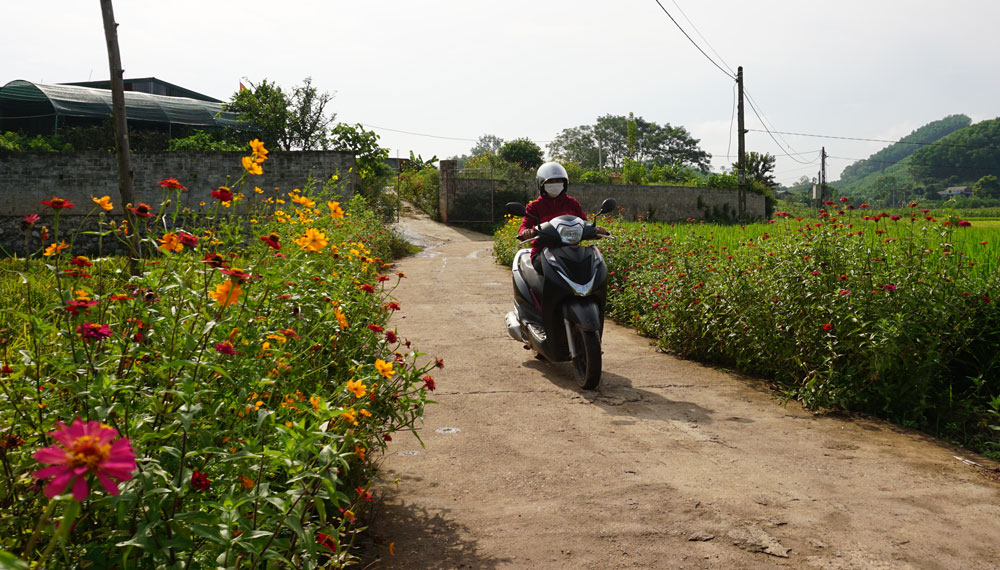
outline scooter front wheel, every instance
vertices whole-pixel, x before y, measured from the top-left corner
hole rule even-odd
[[[581,388],[589,390],[596,389],[599,384],[602,372],[602,359],[600,334],[596,331],[584,331],[579,324],[573,324],[571,328],[572,339],[577,355],[572,361],[577,381]]]

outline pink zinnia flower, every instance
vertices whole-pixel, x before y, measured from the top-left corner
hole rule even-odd
[[[196,246],[198,242],[198,238],[192,234],[184,231],[178,231],[177,234],[178,240],[183,244],[189,246]]]
[[[115,429],[96,421],[83,422],[80,418],[76,418],[71,426],[67,427],[61,422],[56,423],[57,430],[49,434],[62,446],[51,446],[38,451],[32,456],[40,462],[49,465],[33,474],[34,479],[52,479],[44,489],[45,496],[52,498],[61,493],[71,484],[74,500],[83,501],[89,493],[86,474],[94,474],[106,491],[112,495],[119,495],[119,489],[116,480],[123,481],[132,479],[132,472],[136,470],[135,458],[128,439],[124,438],[113,441],[119,434]]]
[[[82,336],[85,341],[97,341],[102,340],[111,336],[111,331],[109,325],[89,322],[84,322],[75,330]]]
[[[53,198],[49,200],[44,200],[40,203],[47,206],[55,210],[67,209],[71,209],[74,207],[74,203],[72,201],[57,197],[53,197]]]
[[[236,354],[235,348],[231,342],[226,341],[215,344],[215,348],[217,352],[231,356]]]
[[[40,215],[33,213],[24,216],[24,223],[32,227],[36,222],[40,221]]]
[[[961,227],[969,227],[972,225],[970,221],[962,220],[958,222],[958,226]]]

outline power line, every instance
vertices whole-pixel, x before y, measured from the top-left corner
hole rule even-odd
[[[734,76],[735,72],[715,49],[708,40],[704,36],[690,18],[686,14],[677,2],[676,0],[671,0],[674,5],[682,15],[687,22],[688,22],[697,34],[709,48],[712,52],[726,67]]]
[[[702,49],[679,24],[674,17],[670,14],[659,0],[655,0],[661,9],[692,44],[707,59],[717,68],[730,78],[736,80],[735,76],[723,68]]]
[[[894,144],[905,144],[927,146],[935,146],[933,145],[949,147],[1000,150],[1000,147],[992,146],[970,145],[936,142],[918,142],[898,140],[875,139],[856,137],[850,137],[789,132],[782,132],[774,131],[775,133],[789,135],[831,139],[860,141],[871,142],[878,142]],[[765,132],[755,129],[747,129],[756,132]],[[857,159],[860,160],[868,160],[866,159]]]
[[[959,166],[921,163],[909,162],[908,165],[915,166],[924,166],[936,168],[963,170],[989,171],[989,167],[981,167]],[[828,158],[841,159],[839,160],[861,161],[891,165],[899,164],[906,160],[907,157],[898,161],[885,161],[870,159],[861,159],[845,157],[828,156]]]
[[[417,136],[449,140],[453,140],[478,142],[478,139],[445,136],[419,133],[382,127],[370,124],[359,123],[366,127],[387,131]],[[553,142],[550,140],[540,140],[528,139],[536,143],[546,143]]]
[[[751,98],[748,98],[748,102],[750,103],[750,106],[754,113],[760,121],[765,130],[771,137],[773,141],[777,144],[780,149],[782,146],[777,140],[772,132],[767,127],[757,110]],[[790,154],[789,153],[788,157],[793,159],[792,160],[801,164],[809,164],[801,161]],[[758,132],[760,130],[754,130]]]

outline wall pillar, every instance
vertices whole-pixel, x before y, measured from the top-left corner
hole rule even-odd
[[[439,167],[440,173],[439,202],[438,206],[440,222],[448,222],[448,210],[451,203],[453,203],[456,192],[457,164],[457,160],[439,160]]]

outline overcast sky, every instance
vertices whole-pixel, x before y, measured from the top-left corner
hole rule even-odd
[[[734,92],[734,82],[697,50],[653,0],[503,0],[393,0],[173,1],[117,0],[115,6],[125,77],[153,76],[226,101],[244,77],[254,82],[267,77],[288,89],[310,75],[316,88],[336,94],[329,107],[341,122],[362,123],[376,131],[391,154],[447,157],[468,152],[479,135],[490,133],[508,140],[527,136],[543,146],[563,129],[593,123],[599,115],[634,113],[649,121],[686,127],[711,155],[716,170],[735,161]],[[985,0],[842,0],[834,3],[803,0],[660,0],[663,6],[723,69],[744,66],[746,89],[772,130],[841,137],[897,140],[925,123],[962,112],[976,122],[1000,116],[1000,75],[996,60],[1000,52],[1000,2]],[[52,83],[108,79],[108,62],[98,0],[3,1],[0,5],[0,85],[15,79]],[[819,148],[827,147],[829,180],[836,180],[843,167],[886,144],[781,134],[776,144],[766,132],[748,133],[747,149],[780,155],[777,160],[777,179],[786,184],[819,171]],[[746,128],[763,129],[748,106]]]

